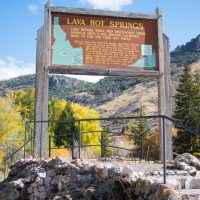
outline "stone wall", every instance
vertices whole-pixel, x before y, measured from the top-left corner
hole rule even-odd
[[[46,200],[44,199],[53,200],[112,200],[128,200],[132,199],[137,200],[168,200],[183,199],[177,191],[176,189],[181,188],[180,183],[172,181],[172,184],[162,184],[162,176],[157,174],[149,176],[149,173],[136,173],[131,167],[124,165],[121,167],[110,163],[106,165],[106,161],[102,162],[93,162],[78,160],[66,160],[59,158],[54,159],[42,160],[27,159],[29,160],[20,160],[15,163],[6,179],[0,183],[0,200],[9,200],[7,199],[16,200]]]

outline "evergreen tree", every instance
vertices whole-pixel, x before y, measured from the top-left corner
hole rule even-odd
[[[200,132],[200,73],[196,72],[194,76],[194,92],[195,94],[193,100],[193,104],[194,110],[193,119],[195,123],[195,125],[194,129]]]
[[[73,145],[72,144],[72,136],[74,133],[74,138],[76,142],[78,138],[77,127],[76,128],[74,121],[73,123],[74,118],[74,114],[72,110],[70,102],[69,104],[68,102],[59,119],[60,120],[66,121],[69,120],[71,121],[65,122],[57,123],[54,130],[54,142],[55,146],[59,147],[64,146],[64,147]]]
[[[105,127],[103,133],[102,131],[101,140],[101,146],[102,144],[101,152],[101,156],[106,157],[110,157],[112,153],[108,146],[110,145],[109,136],[108,138],[109,127]]]
[[[147,135],[151,132],[150,129],[147,119],[141,118],[136,121],[129,123],[128,128],[131,132],[130,138],[136,145],[140,145],[141,153],[141,157],[143,157],[143,140],[146,139]],[[145,116],[145,108],[141,102],[141,104],[139,110],[139,115],[141,116]]]
[[[184,124],[188,126],[188,127],[195,128],[195,122],[193,119],[195,113],[196,113],[194,105],[194,100],[196,96],[196,93],[192,77],[190,68],[188,66],[184,66],[183,74],[180,80],[180,81],[175,98],[175,103],[174,118],[179,120]],[[177,135],[174,140],[175,152],[180,153],[188,152],[192,152],[193,141],[193,137],[189,131],[177,127],[178,129]]]
[[[193,100],[193,113],[192,117],[194,122],[194,127],[193,127],[196,131],[200,133],[200,73],[198,73],[196,72],[194,76],[194,91],[195,95],[192,97],[194,97]],[[193,136],[193,152],[200,152],[200,138],[199,136],[195,136],[194,138]]]

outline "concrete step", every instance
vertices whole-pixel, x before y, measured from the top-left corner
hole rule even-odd
[[[179,195],[181,198],[181,200],[200,200],[200,189],[180,189],[182,190],[178,190]]]

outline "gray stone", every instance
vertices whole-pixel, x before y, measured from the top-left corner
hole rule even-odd
[[[47,175],[46,170],[44,168],[40,168],[39,170],[38,177],[45,178]]]
[[[190,177],[186,179],[185,184],[185,189],[200,189],[200,178],[196,178]]]
[[[44,186],[40,186],[39,188],[39,192],[44,192],[45,191],[45,187]]]
[[[44,200],[46,196],[46,193],[45,192],[41,192],[39,195],[39,199],[42,200]]]
[[[186,166],[192,166],[199,170],[200,168],[200,160],[194,156],[188,153],[184,153],[184,154],[177,156],[174,161],[174,167],[177,167],[175,168],[185,170]]]
[[[44,182],[42,178],[38,177],[37,177],[35,181],[37,184],[38,185],[40,186],[43,185]]]
[[[33,192],[33,187],[29,186],[27,189],[27,191],[29,194]]]
[[[14,188],[21,189],[24,187],[24,184],[22,179],[18,179],[18,180],[10,182],[10,184],[9,185]]]
[[[90,187],[84,191],[84,199],[89,200],[93,200],[94,198],[95,192],[95,188],[94,187]]]
[[[181,183],[179,182],[180,181],[174,178],[167,178],[167,184],[169,184],[173,189],[177,190],[178,189],[183,189],[181,187]]]
[[[59,177],[56,176],[52,179],[51,184],[52,185],[58,185],[59,181]]]
[[[56,176],[56,171],[53,169],[49,169],[51,170],[47,170],[47,177],[52,177]]]
[[[61,181],[61,179],[58,183],[58,189],[60,192],[63,188],[63,185]]]
[[[121,175],[124,176],[129,176],[133,173],[133,169],[130,168],[126,166],[124,167],[123,168],[121,172]]]
[[[60,178],[63,183],[66,184],[70,182],[70,177],[66,175],[64,176],[63,176]]]
[[[98,165],[95,165],[95,171],[98,177],[104,179],[108,178],[108,168],[103,165],[99,164],[96,164]]]
[[[51,177],[47,177],[44,179],[44,183],[46,186],[50,184],[51,180],[52,180]]]

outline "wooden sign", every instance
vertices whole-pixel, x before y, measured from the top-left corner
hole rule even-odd
[[[158,9],[155,14],[144,14],[109,11],[56,7],[50,7],[50,0],[45,7],[45,22],[43,27],[38,31],[36,65],[36,87],[34,143],[34,158],[46,157],[48,130],[48,74],[69,74],[92,75],[108,76],[129,77],[152,77],[157,79],[158,85],[158,114],[171,116],[170,91],[170,66],[169,39],[163,35],[163,31],[162,16]],[[160,119],[160,159],[172,160],[172,145],[171,126]],[[167,151],[162,150],[166,147]],[[163,134],[165,129],[166,135]],[[166,156],[163,155],[167,152]]]
[[[105,69],[114,69],[137,70],[158,70],[158,42],[157,19],[138,19],[114,17],[96,16],[60,13],[51,13],[51,49],[50,62],[51,66],[72,66],[81,65],[86,66],[91,69],[97,67]]]

